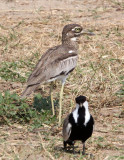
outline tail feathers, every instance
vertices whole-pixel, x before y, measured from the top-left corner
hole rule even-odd
[[[33,85],[31,86],[27,86],[23,93],[22,92],[21,98],[24,98],[28,96],[33,92],[34,92],[34,90],[39,86],[37,85]]]

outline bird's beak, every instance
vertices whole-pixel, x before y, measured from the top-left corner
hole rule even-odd
[[[82,30],[81,33],[81,35],[87,34],[88,35],[96,35],[94,33],[86,30]]]
[[[79,103],[81,104],[78,106],[82,107],[83,105],[83,103]]]

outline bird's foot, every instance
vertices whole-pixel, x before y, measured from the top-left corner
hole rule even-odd
[[[93,154],[89,154],[91,160],[93,158]]]
[[[86,155],[84,151],[83,150],[82,155]]]
[[[76,153],[74,149],[73,152],[74,155]]]

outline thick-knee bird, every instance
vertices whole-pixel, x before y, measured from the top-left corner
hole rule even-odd
[[[67,145],[71,145],[73,148],[73,153],[75,152],[74,148],[74,144],[76,140],[78,140],[82,141],[83,145],[83,149],[82,154],[85,154],[85,141],[91,136],[93,132],[94,120],[92,116],[89,112],[88,107],[88,103],[85,96],[80,96],[75,99],[76,101],[76,108],[68,115],[64,121],[63,126],[63,142],[65,151],[67,149]]]
[[[86,34],[92,35],[92,33],[84,30],[83,29],[80,25],[76,24],[68,24],[63,28],[62,35],[62,44],[49,49],[44,53],[38,62],[36,66],[33,71],[29,77],[27,82],[27,86],[22,95],[22,98],[28,96],[33,92],[34,92],[37,87],[41,84],[54,81],[56,80],[60,80],[62,83],[61,92],[60,90],[59,111],[59,125],[61,124],[62,104],[63,90],[66,79],[71,72],[73,71],[77,64],[78,54],[78,39],[81,35]],[[51,100],[53,116],[55,114],[54,107],[52,91],[53,87],[51,84]]]

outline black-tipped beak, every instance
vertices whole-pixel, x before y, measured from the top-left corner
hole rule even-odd
[[[81,35],[87,34],[88,35],[96,35],[94,33],[86,30],[82,30],[81,33]]]

